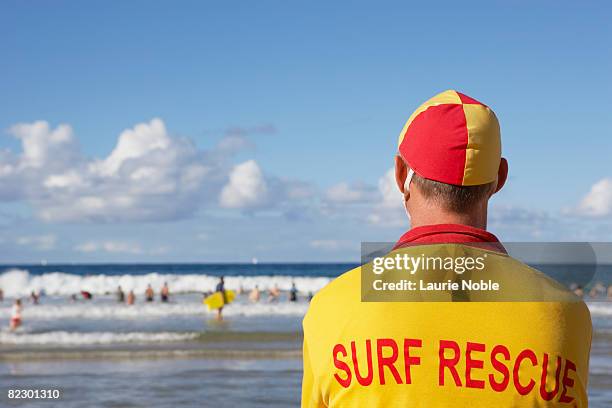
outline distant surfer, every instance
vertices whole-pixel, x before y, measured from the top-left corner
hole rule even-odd
[[[147,287],[146,291],[145,289],[145,297],[147,302],[152,302],[154,299],[154,292],[150,284]]]
[[[223,296],[223,300],[224,304],[228,302],[227,301],[224,283],[224,278],[222,275],[215,289],[215,292],[219,292]],[[217,309],[217,318],[218,322],[223,320],[222,314],[223,306],[222,306]]]
[[[21,317],[22,307],[21,299],[16,299],[14,304],[12,308],[11,320],[10,321],[10,330],[13,331],[15,330],[21,325],[22,321]]]
[[[127,297],[127,305],[133,305],[135,302],[135,295],[133,290],[130,290],[130,291]]]
[[[117,289],[116,294],[116,298],[118,303],[124,303],[125,301],[125,294],[121,286],[118,286]]]
[[[291,302],[295,302],[297,301],[297,297],[298,291],[296,287],[295,282],[292,282],[292,284],[289,295],[289,301]]]
[[[164,284],[162,288],[160,293],[161,301],[165,303],[168,302],[169,298],[169,288],[167,282],[164,282]]]

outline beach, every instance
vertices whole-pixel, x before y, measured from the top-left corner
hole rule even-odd
[[[349,264],[313,264],[229,265],[132,265],[0,266],[0,284],[6,295],[0,306],[3,327],[0,331],[0,385],[4,393],[0,398],[2,406],[56,406],[57,401],[7,400],[6,389],[60,389],[62,406],[139,407],[180,405],[185,407],[220,406],[286,407],[299,405],[301,376],[301,321],[308,307],[308,295],[319,290],[332,279],[353,266]],[[605,300],[587,300],[594,324],[594,336],[591,356],[589,394],[591,407],[604,407],[612,405],[612,303]],[[225,276],[227,289],[244,292],[224,310],[224,320],[220,322],[202,304],[203,292],[212,290],[221,275]],[[7,330],[12,296],[24,296],[23,325],[15,333]],[[131,306],[117,302],[114,291],[118,285],[136,293],[136,303]],[[159,291],[164,282],[168,282],[171,294],[169,303],[159,302]],[[248,292],[257,285],[262,291],[261,301],[254,303],[248,301]],[[94,299],[72,301],[69,297],[81,290],[91,291]],[[282,292],[277,301],[268,302],[266,290],[276,285]],[[31,290],[44,292],[37,306],[26,300]],[[144,291],[149,283],[155,291],[155,302],[144,302]],[[293,281],[299,290],[297,302],[290,302],[288,293]]]

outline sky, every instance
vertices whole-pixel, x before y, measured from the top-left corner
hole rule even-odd
[[[38,2],[3,1],[0,8],[0,263],[57,262],[250,262],[253,257],[262,262],[358,261],[361,241],[395,241],[409,226],[391,172],[399,132],[412,111],[430,97],[446,89],[457,89],[493,107],[501,123],[503,154],[511,164],[508,185],[491,200],[489,229],[505,241],[612,241],[612,99],[611,6],[605,2],[452,2],[409,4],[405,2],[311,2],[300,4],[276,1],[174,2]]]

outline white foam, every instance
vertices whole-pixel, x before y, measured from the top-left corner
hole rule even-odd
[[[597,316],[612,316],[612,302],[606,301],[600,302],[587,302],[587,305],[592,315]]]
[[[126,320],[149,319],[185,316],[202,316],[208,313],[207,309],[198,298],[193,297],[189,299],[181,299],[180,302],[168,304],[152,303],[137,303],[132,306],[106,302],[94,302],[59,303],[35,305],[26,304],[22,313],[24,321],[41,320],[46,321],[68,319],[119,319]],[[304,301],[294,303],[284,301],[275,303],[261,302],[253,304],[242,301],[236,301],[224,309],[224,315],[229,316],[304,316],[308,307],[308,303]],[[0,308],[0,316],[10,316],[10,304]]]
[[[86,345],[105,344],[128,343],[157,343],[187,341],[195,339],[198,335],[195,333],[185,333],[163,332],[152,333],[140,332],[119,333],[107,332],[88,332],[84,333],[80,332],[52,331],[53,332],[35,333],[22,333],[0,332],[0,344],[9,345]]]
[[[0,275],[0,286],[7,297],[27,296],[33,291],[44,290],[45,294],[67,296],[77,294],[82,290],[97,294],[113,293],[119,285],[126,291],[133,290],[138,294],[143,293],[149,283],[157,292],[166,281],[172,293],[187,293],[212,291],[218,282],[218,277],[198,274],[167,274],[151,273],[143,275],[106,275],[102,274],[85,276],[64,273],[60,271],[38,275],[33,275],[23,269],[10,269]],[[323,277],[260,276],[227,276],[225,280],[227,289],[237,289],[241,287],[247,291],[258,285],[261,290],[265,290],[277,285],[282,290],[289,290],[293,281],[301,293],[316,292],[329,283],[331,279]]]

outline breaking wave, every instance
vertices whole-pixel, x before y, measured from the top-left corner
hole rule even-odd
[[[85,290],[97,295],[113,293],[119,285],[126,291],[133,290],[137,293],[143,293],[149,283],[157,290],[167,281],[172,293],[189,293],[210,291],[214,289],[218,281],[218,277],[209,275],[197,274],[168,274],[152,273],[141,275],[124,274],[120,275],[107,275],[101,274],[85,276],[65,273],[60,271],[38,275],[30,274],[28,270],[20,269],[10,269],[0,275],[0,285],[6,297],[26,296],[33,291],[42,291],[49,295],[69,296]],[[233,289],[242,288],[248,291],[256,286],[263,290],[270,288],[276,285],[282,290],[290,290],[292,281],[296,284],[299,291],[303,293],[311,292],[315,293],[327,284],[332,279],[324,277],[299,277],[263,275],[261,276],[229,276],[225,278],[226,288]]]

